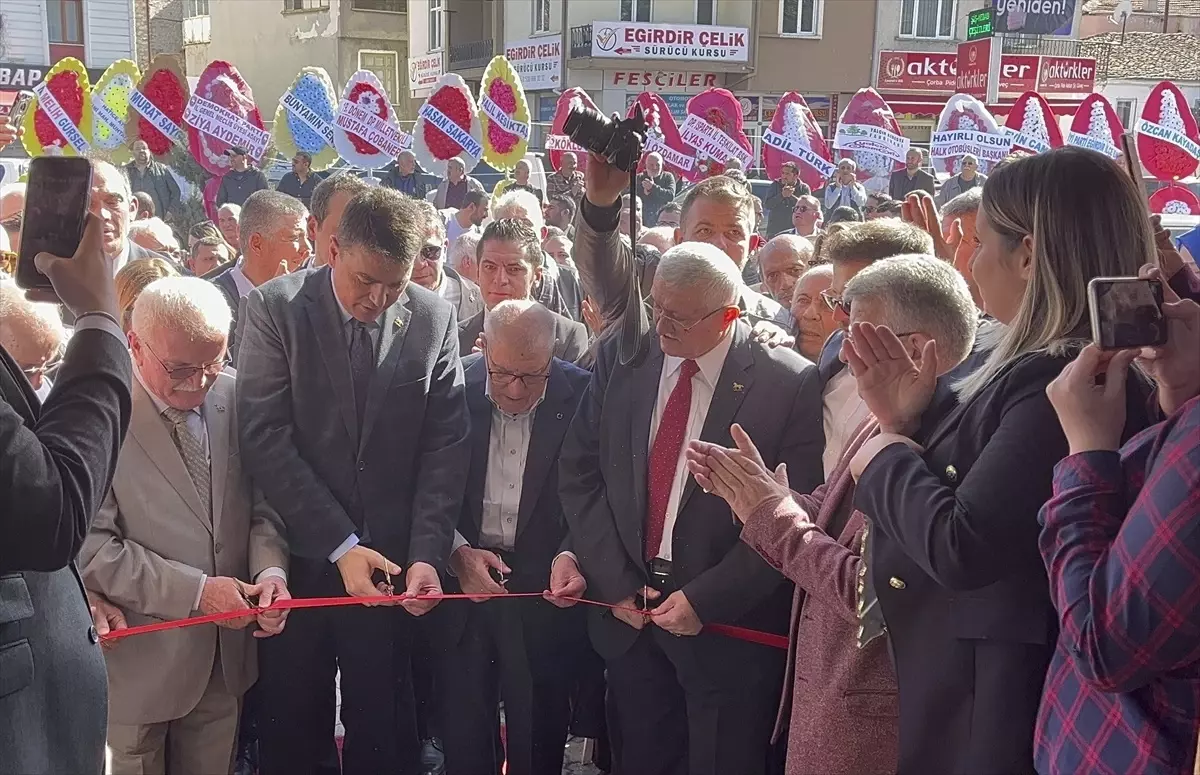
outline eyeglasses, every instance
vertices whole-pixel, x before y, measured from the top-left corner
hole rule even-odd
[[[419,256],[420,260],[427,262],[436,262],[441,260],[443,254],[443,250],[442,246],[436,245],[425,245],[420,249]]]
[[[192,366],[168,367],[146,342],[142,341],[143,346],[153,355],[163,369],[169,379],[176,383],[185,382],[201,372],[210,377],[215,377],[231,364],[232,360],[228,350],[222,359],[206,364],[198,366]]]
[[[663,321],[669,325],[679,333],[688,333],[710,317],[729,308],[727,304],[715,309],[696,320],[689,325],[686,325],[677,319],[664,312],[657,304],[653,304],[652,310],[656,321]]]
[[[21,232],[23,225],[23,214],[18,214],[0,222],[0,228],[3,228],[8,234],[12,235]]]
[[[56,356],[37,366],[20,366],[22,373],[32,381],[35,378],[43,376],[57,368],[60,364],[62,359],[61,356]]]
[[[835,311],[840,307],[845,316],[849,316],[851,307],[851,303],[840,296],[834,294],[828,290],[821,290],[820,296],[830,310]]]
[[[793,209],[793,214],[805,214],[809,213],[816,212],[816,208],[806,207],[797,207]]]
[[[533,389],[541,386],[548,380],[550,367],[553,357],[544,366],[538,373],[515,373],[492,369],[490,358],[488,360],[488,374],[491,382],[500,387],[509,387],[515,382],[520,382],[524,388]]]

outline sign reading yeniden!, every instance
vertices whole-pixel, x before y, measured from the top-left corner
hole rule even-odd
[[[592,57],[646,60],[690,60],[735,62],[744,63],[748,61],[749,29],[704,25],[672,24],[656,24],[636,22],[593,22]]]

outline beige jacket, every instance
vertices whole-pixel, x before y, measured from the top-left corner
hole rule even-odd
[[[251,484],[240,465],[233,376],[221,374],[207,396],[202,411],[207,429],[212,475],[212,519],[203,514],[198,495],[166,424],[146,390],[134,380],[131,426],[120,453],[111,491],[92,525],[80,557],[85,584],[122,608],[130,626],[192,616],[203,576],[231,576],[248,581],[269,567],[287,568],[287,549],[281,520]],[[109,721],[120,724],[146,724],[181,718],[196,706],[210,681],[219,636],[222,671],[228,691],[241,694],[257,679],[256,649],[251,627],[243,630],[219,629],[215,624],[138,636],[118,642],[106,654],[109,677]]]

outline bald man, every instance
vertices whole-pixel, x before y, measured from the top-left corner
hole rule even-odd
[[[782,305],[787,306],[791,303],[794,287],[798,279],[813,259],[813,246],[807,239],[795,235],[781,234],[768,241],[759,251],[758,259],[762,281],[759,291],[767,294]]]
[[[0,284],[0,344],[12,357],[33,388],[39,400],[45,401],[50,391],[52,384],[49,374],[56,366],[66,342],[66,333],[60,320],[58,310],[54,305],[33,303],[26,300],[22,291],[9,281]]]
[[[643,217],[646,224],[652,226],[656,225],[659,211],[674,198],[676,183],[674,176],[663,169],[663,157],[657,152],[652,152],[646,156],[644,169],[638,178],[636,193],[642,203]]]
[[[26,183],[14,183],[0,187],[0,226],[8,238],[8,249],[14,252],[19,252],[23,223],[23,212],[26,194]]]

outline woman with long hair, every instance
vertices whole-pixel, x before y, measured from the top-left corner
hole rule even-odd
[[[853,326],[842,349],[864,400],[878,421],[881,434],[863,445],[850,466],[857,480],[855,506],[870,518],[869,574],[893,651],[900,690],[900,775],[938,773],[1005,775],[1032,772],[1034,727],[1047,666],[1055,645],[1056,623],[1038,544],[1038,510],[1051,496],[1053,468],[1069,448],[1045,389],[1089,338],[1086,284],[1096,276],[1133,276],[1155,257],[1154,234],[1138,189],[1118,164],[1099,154],[1073,147],[1002,164],[985,184],[971,269],[986,313],[998,323],[983,331],[968,373],[942,383],[957,396],[948,409],[927,411],[937,387],[936,357],[922,359],[918,368],[893,332],[865,324]],[[1130,371],[1126,437],[1146,426],[1148,388],[1139,373]]]

